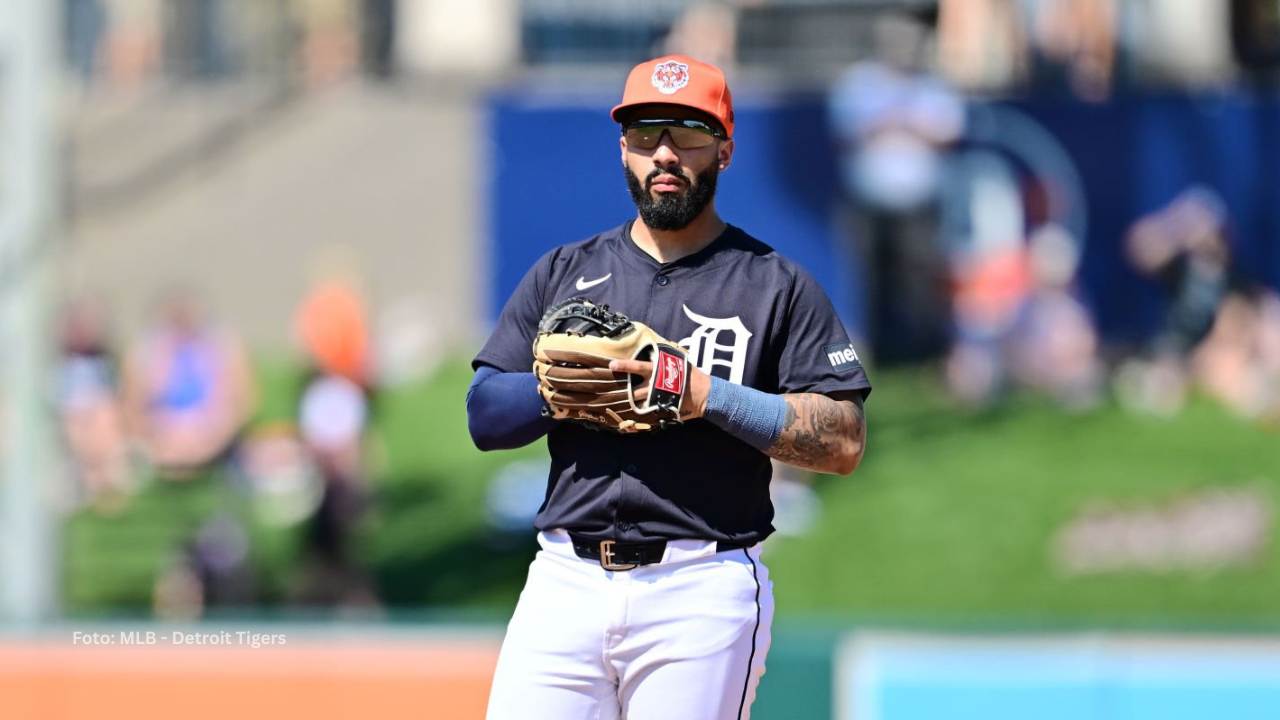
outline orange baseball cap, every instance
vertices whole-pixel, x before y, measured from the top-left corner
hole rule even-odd
[[[724,128],[727,135],[732,137],[734,126],[734,115],[731,95],[723,72],[717,67],[684,55],[667,55],[637,64],[629,73],[621,102],[611,110],[611,117],[618,122],[620,112],[631,107],[653,104],[680,105],[698,110],[714,117]]]

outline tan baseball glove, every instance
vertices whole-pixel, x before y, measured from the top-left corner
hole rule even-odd
[[[540,322],[533,347],[534,361],[533,370],[539,381],[539,391],[546,403],[546,413],[558,419],[576,421],[624,433],[652,431],[681,422],[687,416],[681,409],[687,394],[689,367],[685,351],[641,323],[630,320],[622,314],[583,298],[573,298],[560,303],[547,310]],[[609,362],[615,359],[635,359],[654,363],[649,378],[615,373],[609,370]]]

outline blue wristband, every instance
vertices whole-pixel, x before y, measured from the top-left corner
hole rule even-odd
[[[786,420],[788,407],[786,401],[782,396],[764,392],[737,384],[712,376],[704,414],[704,418],[718,427],[763,452],[767,451],[781,434]]]

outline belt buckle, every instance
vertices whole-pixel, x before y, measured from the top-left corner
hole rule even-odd
[[[639,565],[635,563],[627,563],[617,564],[613,562],[613,550],[614,540],[602,540],[599,547],[600,563],[604,569],[612,571],[623,571],[633,569]]]

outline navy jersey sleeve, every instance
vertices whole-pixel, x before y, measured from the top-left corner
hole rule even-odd
[[[826,294],[807,272],[798,269],[790,298],[787,319],[782,329],[782,346],[778,371],[779,389],[784,393],[809,392],[827,394],[860,390],[864,398],[870,392],[871,386],[856,351]]]
[[[494,331],[472,362],[473,370],[485,364],[504,372],[530,372],[533,362],[532,345],[538,324],[545,310],[545,297],[557,251],[552,251],[540,258],[524,276],[502,310]]]

